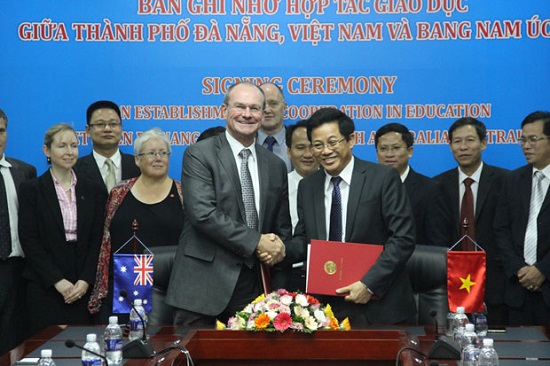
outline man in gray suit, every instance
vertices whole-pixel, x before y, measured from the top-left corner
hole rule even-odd
[[[0,354],[7,352],[14,347],[26,337],[25,331],[24,298],[25,289],[22,274],[24,266],[24,255],[18,235],[18,191],[20,183],[26,180],[36,178],[36,171],[35,167],[16,159],[6,157],[4,152],[6,147],[8,118],[2,109],[0,109],[0,191],[0,251]]]
[[[312,152],[323,168],[301,180],[298,190],[298,212],[299,220],[294,233],[294,237],[287,248],[288,263],[305,259],[305,245],[312,239],[331,240],[384,245],[384,250],[374,265],[357,281],[339,289],[335,295],[340,294],[345,296],[322,299],[330,302],[337,318],[349,317],[352,325],[409,323],[414,321],[416,310],[410,281],[405,272],[405,265],[415,248],[415,225],[412,210],[404,187],[396,170],[390,167],[361,160],[353,156],[352,151],[355,140],[353,121],[340,110],[333,108],[322,108],[313,114],[308,121],[307,133],[312,145]],[[339,200],[332,195],[339,190],[340,219],[331,219],[333,205]]]
[[[120,181],[138,176],[140,175],[140,171],[135,162],[134,156],[123,153],[119,150],[119,144],[122,134],[122,125],[121,114],[119,106],[111,101],[102,100],[93,103],[89,106],[86,113],[87,123],[86,128],[87,136],[91,139],[93,146],[93,150],[91,154],[79,158],[74,168],[77,175],[96,182],[103,183],[107,192]]]
[[[291,236],[291,227],[288,203],[287,174],[284,162],[268,151],[255,143],[255,136],[262,120],[265,107],[265,98],[261,89],[253,84],[243,82],[230,86],[221,109],[226,122],[226,132],[188,147],[184,154],[182,176],[185,221],[171,276],[166,302],[176,308],[175,323],[186,325],[213,325],[216,318],[224,322],[236,312],[241,310],[261,293],[260,274],[260,258],[268,264],[276,264],[284,258],[285,248],[282,242]]]

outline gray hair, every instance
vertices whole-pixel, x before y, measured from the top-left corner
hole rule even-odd
[[[152,139],[156,139],[160,140],[164,142],[169,153],[172,152],[169,139],[163,131],[160,128],[156,127],[142,133],[142,134],[138,136],[134,143],[134,155],[137,156],[142,152],[142,147],[144,143]]]

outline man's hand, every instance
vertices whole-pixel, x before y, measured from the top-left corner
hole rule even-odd
[[[269,265],[273,265],[283,260],[285,256],[285,247],[281,240],[277,235],[271,233],[269,234],[262,234],[259,242],[257,246],[256,251],[258,258],[263,262]]]
[[[517,274],[519,282],[523,287],[530,291],[538,291],[546,279],[546,277],[534,266],[524,266],[518,270]]]
[[[368,291],[366,286],[362,282],[358,281],[354,283],[345,287],[340,288],[335,291],[339,294],[349,293],[345,297],[346,301],[355,303],[360,304],[365,304],[369,302],[372,298],[372,294]]]

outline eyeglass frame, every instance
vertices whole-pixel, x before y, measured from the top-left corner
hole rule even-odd
[[[343,138],[337,141],[327,141],[326,145],[325,143],[318,142],[311,145],[311,150],[314,152],[319,153],[323,151],[326,148],[332,151],[336,150],[340,145],[343,141],[347,141],[349,140],[345,138],[347,137],[341,137]]]
[[[102,122],[98,123],[90,124],[88,125],[92,128],[96,128],[99,130],[104,130],[108,125],[110,129],[113,129],[120,128],[122,124],[119,122]]]
[[[139,153],[137,156],[141,158],[141,157],[145,157],[149,159],[153,159],[158,155],[161,159],[168,158],[171,156],[171,152],[164,150],[160,151],[150,151],[142,153]]]
[[[536,144],[539,141],[547,139],[550,139],[550,137],[548,136],[539,137],[531,135],[527,137],[523,136],[518,139],[518,143],[522,146],[523,146],[528,143],[532,146]]]
[[[237,104],[227,104],[227,108],[232,108],[236,110],[241,113],[246,113],[247,109],[249,110],[251,114],[261,114],[266,110],[261,106],[255,105],[249,106],[251,105]]]

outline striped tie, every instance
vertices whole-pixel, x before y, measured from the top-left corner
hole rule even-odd
[[[525,261],[528,265],[532,265],[537,262],[537,219],[544,197],[542,186],[542,182],[545,177],[540,171],[535,171],[533,178],[533,185],[530,205],[528,222],[524,244],[524,255]]]

